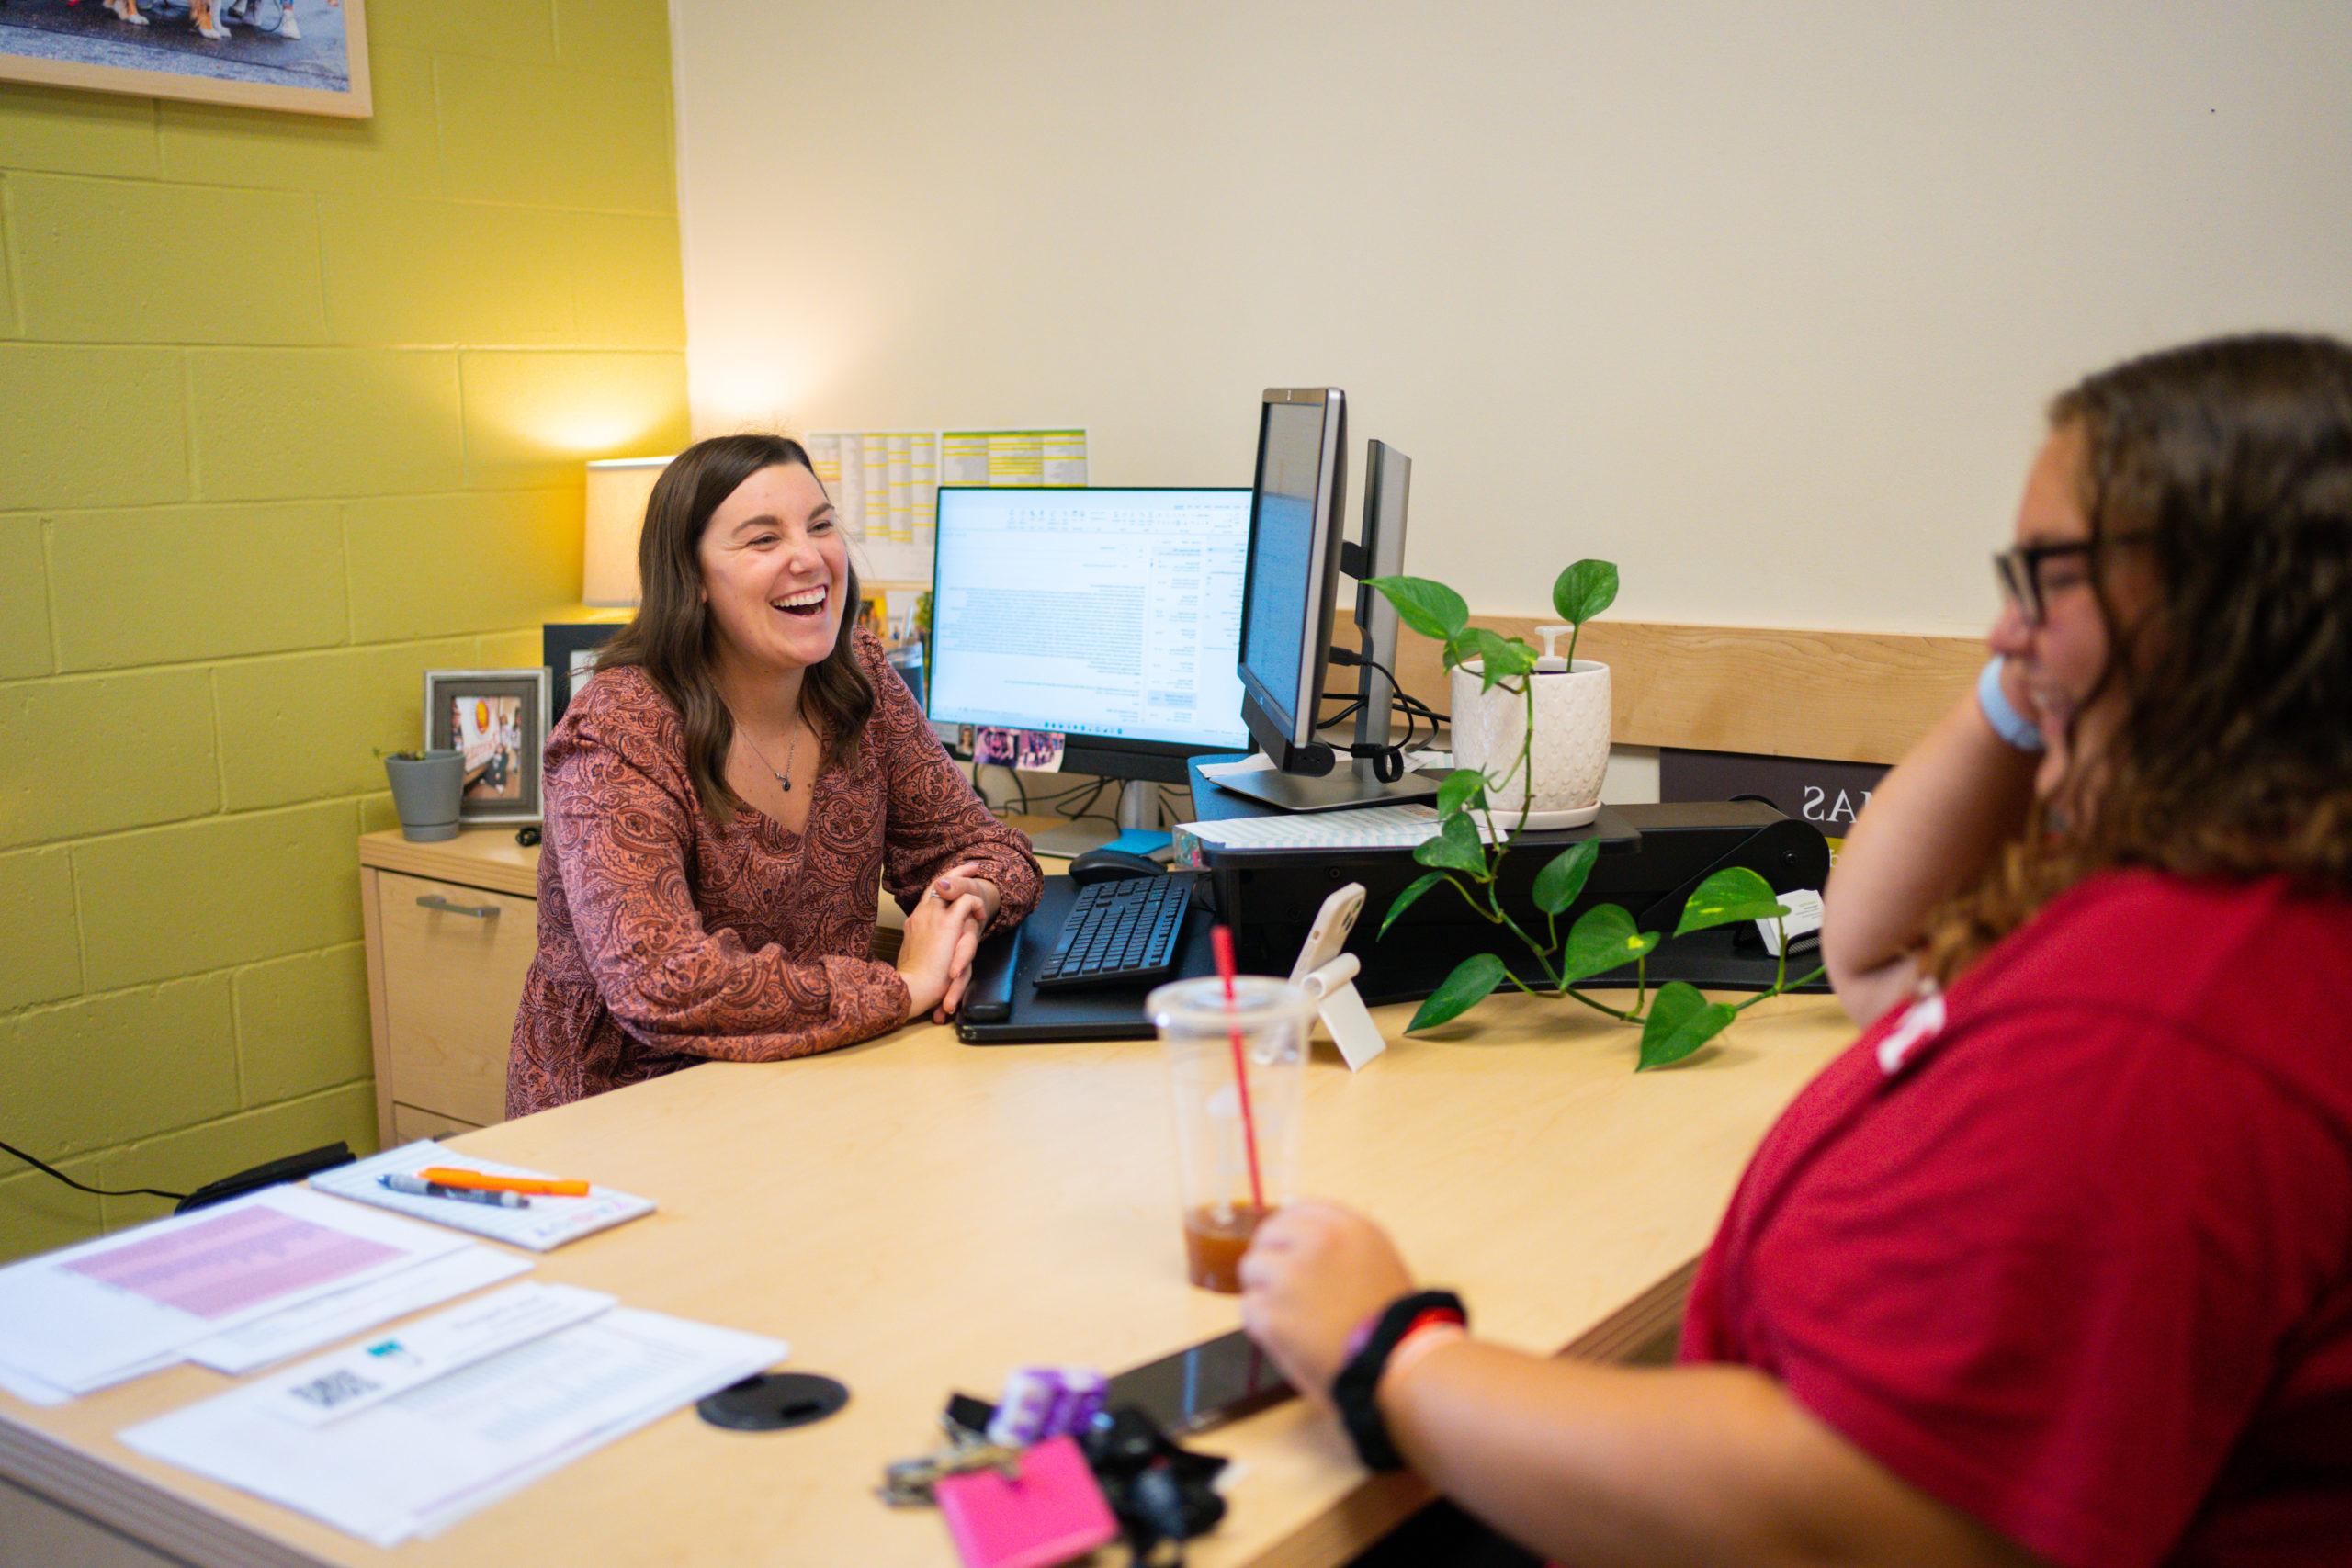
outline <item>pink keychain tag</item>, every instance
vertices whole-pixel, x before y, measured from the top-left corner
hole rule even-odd
[[[1052,1568],[1105,1545],[1119,1535],[1116,1521],[1076,1440],[1063,1436],[1039,1442],[1022,1453],[1019,1478],[1010,1480],[994,1471],[985,1470],[942,1477],[934,1487],[937,1504],[966,1568]]]

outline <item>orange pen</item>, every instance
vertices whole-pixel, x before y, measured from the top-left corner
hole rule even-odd
[[[590,1183],[575,1179],[549,1179],[502,1177],[458,1168],[430,1167],[416,1173],[423,1180],[447,1187],[489,1191],[506,1191],[536,1196],[584,1197],[590,1194]]]

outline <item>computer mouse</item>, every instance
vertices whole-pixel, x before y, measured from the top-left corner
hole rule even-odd
[[[1161,874],[1163,867],[1147,855],[1104,846],[1083,852],[1070,862],[1068,873],[1073,883],[1082,886],[1109,880]]]

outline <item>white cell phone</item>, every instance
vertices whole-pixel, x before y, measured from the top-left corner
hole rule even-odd
[[[1338,956],[1361,912],[1367,891],[1361,884],[1350,883],[1333,891],[1320,906],[1290,978],[1295,984]]]

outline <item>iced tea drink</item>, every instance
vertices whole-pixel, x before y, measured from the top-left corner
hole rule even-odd
[[[1247,1202],[1219,1211],[1216,1206],[1200,1206],[1186,1211],[1183,1230],[1189,1282],[1197,1287],[1226,1293],[1238,1293],[1241,1288],[1238,1268],[1266,1213]]]
[[[1169,1066],[1177,1146],[1177,1192],[1188,1280],[1195,1286],[1227,1293],[1239,1292],[1238,1265],[1260,1222],[1295,1193],[1300,1113],[1312,1003],[1304,991],[1283,981],[1240,976],[1229,1012],[1221,981],[1213,977],[1161,987],[1146,1002],[1163,1041]],[[1233,1037],[1239,1036],[1239,1077]]]

